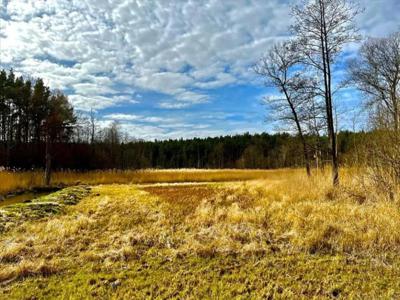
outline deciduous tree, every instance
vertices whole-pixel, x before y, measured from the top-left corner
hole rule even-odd
[[[353,21],[359,13],[359,8],[351,2],[346,0],[308,0],[299,5],[293,7],[294,24],[291,28],[297,39],[297,49],[301,55],[303,63],[312,68],[321,79],[321,89],[325,103],[326,119],[328,135],[330,140],[330,148],[332,164],[332,174],[334,186],[339,184],[339,164],[337,152],[337,144],[336,131],[334,123],[334,101],[333,96],[334,92],[333,67],[345,44],[360,39]]]
[[[255,71],[265,79],[266,86],[276,88],[282,96],[275,97],[275,96],[265,98],[266,102],[273,111],[274,118],[287,124],[294,127],[301,141],[303,148],[303,152],[307,175],[311,177],[310,158],[310,148],[306,138],[307,132],[313,133],[312,125],[320,113],[318,109],[319,105],[315,102],[317,94],[315,88],[316,84],[312,78],[306,77],[304,71],[299,63],[301,62],[301,58],[296,50],[296,45],[290,41],[274,45],[255,67]]]
[[[366,104],[376,112],[376,116],[380,124],[398,131],[400,130],[400,32],[396,32],[388,37],[380,38],[369,38],[362,46],[359,52],[359,56],[350,62],[350,75],[352,80],[357,86],[367,97],[368,101]]]

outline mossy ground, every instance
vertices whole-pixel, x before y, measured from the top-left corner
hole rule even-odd
[[[397,250],[400,243],[396,230],[400,211],[398,206],[388,203],[360,204],[349,199],[334,200],[295,181],[293,188],[283,189],[284,183],[261,182],[244,184],[174,185],[159,186],[107,185],[93,187],[91,193],[74,206],[66,206],[64,213],[38,220],[25,222],[16,228],[0,235],[0,298],[11,299],[155,299],[333,299],[396,299],[400,298],[400,257]]]
[[[344,256],[308,255],[283,256],[279,255],[255,256],[230,256],[218,255],[212,258],[187,257],[175,259],[171,261],[153,257],[145,257],[125,263],[117,263],[112,268],[89,264],[53,276],[29,278],[1,290],[3,297],[9,299],[44,299],[48,298],[69,299],[85,299],[89,298],[108,299],[303,299],[398,299],[400,295],[400,269],[399,260],[390,262],[390,266],[382,263],[375,263],[365,259],[350,260]]]
[[[27,203],[19,203],[2,207],[0,209],[0,233],[8,230],[30,220],[38,219],[61,213],[66,205],[75,205],[79,200],[88,195],[90,188],[86,186],[77,186],[64,189],[46,196],[40,197]]]

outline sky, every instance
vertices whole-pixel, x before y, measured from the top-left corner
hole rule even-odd
[[[40,77],[53,89],[58,89],[67,94],[75,109],[83,114],[94,110],[101,126],[106,126],[116,120],[131,137],[149,140],[158,139],[204,137],[242,133],[273,132],[277,130],[276,126],[265,118],[267,108],[262,103],[263,96],[277,93],[263,86],[263,82],[254,73],[252,67],[273,43],[288,37],[288,27],[291,21],[290,8],[297,0],[74,0],[0,0],[0,68],[13,68],[16,73],[35,78]],[[360,4],[366,11],[357,18],[357,24],[364,36],[384,36],[400,29],[400,0],[360,0]],[[340,100],[344,106],[359,107],[355,90],[347,89],[340,94]],[[346,49],[350,53],[356,51],[357,45]]]

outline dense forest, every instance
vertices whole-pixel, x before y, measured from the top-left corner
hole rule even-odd
[[[70,143],[57,142],[53,144],[52,151],[54,168],[61,169],[71,169],[80,170],[117,168],[122,169],[157,168],[266,168],[299,167],[305,165],[301,153],[301,143],[297,138],[288,134],[273,134],[264,133],[252,135],[248,134],[200,139],[156,141],[136,141],[112,144],[104,141],[95,142],[95,144],[70,142]],[[11,150],[7,156],[7,143],[1,143],[0,155],[1,159],[0,164],[12,168],[30,169],[35,168],[43,168],[45,164],[44,154],[45,148],[45,143],[21,143],[10,146]],[[365,133],[340,132],[339,137],[341,158],[343,162],[352,162],[346,158],[352,155],[357,141],[365,138]],[[314,156],[314,164],[322,166],[328,162],[326,139],[324,136],[321,141],[323,151],[319,152],[318,156]]]

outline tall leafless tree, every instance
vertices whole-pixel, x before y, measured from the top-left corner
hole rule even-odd
[[[370,38],[361,46],[359,57],[350,62],[350,74],[351,78],[358,88],[368,96],[368,106],[374,108],[378,115],[378,117],[381,121],[380,124],[385,123],[396,131],[400,131],[400,32],[396,32],[388,37],[382,38]]]
[[[95,137],[97,124],[96,124],[97,122],[95,113],[92,108],[90,111],[89,119],[90,125],[90,143],[93,145],[95,141]]]
[[[356,28],[354,24],[354,19],[360,11],[359,7],[346,0],[310,0],[304,2],[300,5],[293,7],[293,14],[295,21],[292,30],[297,37],[297,47],[303,58],[303,63],[311,67],[318,74],[321,79],[321,90],[325,102],[326,118],[328,135],[330,140],[330,148],[332,164],[332,174],[334,186],[339,184],[339,166],[337,150],[337,141],[335,131],[334,118],[333,79],[333,67],[345,44],[358,40],[359,36]]]
[[[266,100],[268,104],[273,110],[276,119],[294,126],[303,146],[303,153],[306,167],[307,175],[311,177],[310,158],[310,150],[306,138],[307,130],[312,122],[310,117],[315,116],[317,106],[314,102],[315,94],[315,82],[310,78],[306,78],[303,73],[299,68],[300,58],[294,46],[290,41],[274,45],[255,67],[255,72],[264,77],[266,86],[276,88],[282,95],[282,97],[267,97]]]

